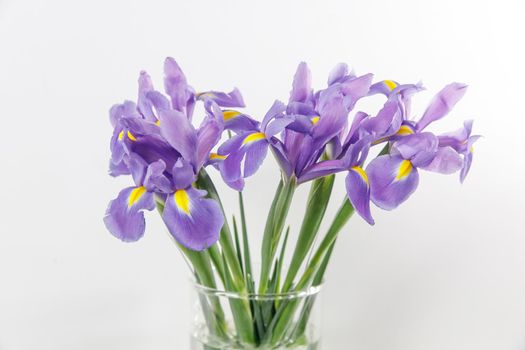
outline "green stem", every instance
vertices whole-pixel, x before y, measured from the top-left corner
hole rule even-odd
[[[339,233],[344,226],[348,221],[354,212],[354,208],[346,197],[329,229],[312,258],[298,283],[293,290],[297,291],[305,289],[315,276],[322,265],[324,256],[329,252]],[[289,303],[283,303],[277,313],[280,316],[274,318],[275,324],[273,328],[269,333],[271,337],[271,341],[274,342],[281,339],[290,326],[290,322],[294,314],[298,302],[294,301]]]
[[[287,274],[282,289],[283,292],[287,292],[291,287],[295,278],[315,239],[328,205],[333,187],[335,175],[330,175],[314,180],[312,183],[304,216],[301,228]]]
[[[297,184],[295,176],[290,178],[281,181],[277,189],[267,220],[264,232],[261,254],[261,272],[259,288],[259,294],[263,294],[267,292],[271,268],[284,226],[285,222]]]
[[[243,273],[236,254],[230,228],[228,224],[223,206],[217,191],[211,179],[204,169],[202,169],[199,174],[198,178],[196,182],[198,187],[204,189],[208,192],[208,196],[218,202],[225,217],[225,223],[222,228],[219,240],[222,250],[223,255],[226,261],[225,268],[229,268],[233,276],[232,285],[237,292],[245,292],[246,290],[244,283]]]
[[[217,286],[210,261],[210,257],[207,251],[193,251],[183,246],[174,240],[178,248],[190,264],[192,268],[198,283],[209,288],[215,289]],[[220,336],[227,334],[227,327],[223,311],[220,303],[216,297],[212,297],[210,300],[210,305],[208,305],[208,301],[197,291],[206,320],[210,329],[216,334]],[[157,209],[162,216],[165,204],[156,200]]]

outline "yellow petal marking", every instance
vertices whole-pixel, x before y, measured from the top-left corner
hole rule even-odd
[[[233,110],[223,110],[223,117],[224,121],[227,121],[231,119],[236,117],[241,114],[240,112]]]
[[[474,153],[474,148],[472,145],[470,148],[470,153]]]
[[[175,202],[178,208],[187,214],[189,214],[190,210],[190,202],[189,197],[186,191],[184,190],[177,190],[174,195]]]
[[[390,80],[384,80],[384,83],[389,89],[391,91],[397,87],[397,85],[394,81]]]
[[[369,182],[368,177],[366,173],[362,168],[358,166],[355,166],[351,168],[351,169],[358,173],[363,179],[368,186]]]
[[[124,131],[122,130],[118,135],[118,140],[122,140],[124,135]]]
[[[261,132],[257,132],[249,135],[245,138],[242,144],[244,145],[249,143],[257,141],[263,139],[265,139],[265,134]]]
[[[209,158],[212,159],[218,159],[223,160],[227,158],[227,156],[216,154],[218,153],[210,153],[210,154]]]
[[[317,117],[313,117],[311,120],[312,124],[314,125],[318,123],[320,118],[320,116],[315,116]]]
[[[144,194],[146,192],[146,188],[144,186],[140,186],[135,188],[130,192],[130,194],[128,198],[128,208],[132,207]]]
[[[412,163],[408,160],[403,160],[400,165],[398,169],[398,173],[396,177],[396,181],[397,179],[398,181],[403,179],[409,175],[413,168]]]
[[[155,125],[160,126],[160,122],[161,124],[160,120],[157,120],[155,123]]]
[[[396,135],[400,135],[402,136],[407,135],[414,134],[414,132],[410,127],[406,125],[402,125],[397,132]]]
[[[137,141],[137,140],[133,134],[132,135],[130,131],[127,132],[127,137],[132,141]]]

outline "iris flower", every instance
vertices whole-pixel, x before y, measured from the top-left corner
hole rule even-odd
[[[286,177],[296,176],[300,183],[338,171],[340,163],[319,161],[330,141],[340,135],[348,124],[348,114],[358,100],[367,94],[372,78],[371,74],[358,77],[348,72],[347,66],[343,64],[336,66],[330,74],[327,88],[316,92],[311,88],[311,75],[306,63],[300,63],[295,74],[288,104],[276,101],[267,113],[260,125],[247,116],[239,113],[231,115],[231,111],[224,111],[225,127],[233,130],[238,133],[219,148],[216,156],[223,158],[223,164],[218,166],[225,182],[239,191],[245,186],[243,179],[254,174],[267,154],[270,147]]]
[[[224,219],[220,206],[215,200],[206,198],[206,192],[193,186],[201,169],[208,164],[211,150],[219,141],[224,128],[224,121],[220,107],[243,106],[242,98],[236,89],[233,93],[205,92],[199,95],[188,85],[181,69],[173,59],[169,58],[165,60],[165,90],[168,97],[155,90],[149,76],[144,72],[140,73],[138,103],[128,102],[114,106],[110,112],[110,118],[115,130],[111,145],[112,155],[110,165],[110,173],[116,175],[131,174],[135,185],[126,188],[109,204],[104,221],[111,234],[124,241],[136,241],[143,236],[145,227],[143,211],[155,209],[155,201],[163,204],[164,209],[162,217],[169,231],[178,242],[189,249],[198,250],[206,249],[217,241]],[[205,101],[207,114],[201,125],[196,129],[191,122],[195,103],[200,100]]]

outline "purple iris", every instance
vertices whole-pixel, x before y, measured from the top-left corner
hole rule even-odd
[[[470,130],[462,131],[457,134],[441,137],[443,141],[431,133],[423,131],[429,124],[444,117],[462,97],[466,90],[466,86],[458,83],[452,83],[443,88],[432,100],[421,118],[416,123],[407,119],[409,99],[395,94],[409,90],[415,91],[418,87],[400,86],[393,89],[383,109],[375,119],[371,119],[363,123],[366,130],[380,137],[377,141],[392,141],[392,149],[390,154],[381,156],[373,160],[366,169],[370,181],[372,201],[381,208],[389,210],[393,209],[406,200],[417,187],[419,179],[417,168],[448,174],[464,169],[462,173],[466,173],[469,168],[465,164],[471,152],[460,146],[462,142],[469,143]],[[382,123],[386,119],[393,120],[386,129]],[[378,116],[387,109],[390,109],[388,117]],[[471,138],[470,143],[474,142],[477,138]],[[396,119],[396,114],[403,117]],[[460,155],[464,155],[465,161]]]
[[[219,106],[243,106],[242,98],[237,90],[229,94],[216,92],[202,93],[198,98],[192,87],[188,85],[182,70],[172,58],[167,58],[165,62],[165,89],[168,97],[155,90],[149,76],[144,72],[140,73],[138,100],[137,104],[130,102],[114,106],[110,112],[110,118],[115,130],[111,143],[112,155],[110,165],[110,174],[115,175],[132,174],[135,185],[125,189],[109,204],[104,221],[111,234],[124,241],[136,241],[143,236],[145,227],[143,210],[154,210],[156,201],[164,206],[163,219],[170,232],[179,243],[192,250],[206,249],[217,241],[224,219],[220,206],[215,200],[206,198],[206,192],[193,187],[199,172],[209,161],[211,150],[220,140],[224,127],[223,114]],[[196,128],[190,123],[196,100],[205,100],[207,114],[200,127]]]
[[[343,64],[336,66],[329,76],[327,88],[316,92],[311,87],[311,75],[306,63],[300,63],[294,77],[288,105],[276,101],[266,114],[260,125],[247,116],[239,113],[233,119],[235,123],[230,122],[230,110],[224,113],[225,127],[235,131],[236,135],[222,145],[218,150],[218,157],[224,158],[223,163],[218,166],[225,181],[234,189],[241,190],[245,184],[243,179],[254,174],[267,154],[268,148],[272,150],[283,172],[287,177],[296,176],[299,183],[330,174],[341,170],[342,162],[332,162],[320,159],[330,142],[341,135],[348,123],[348,114],[358,100],[367,95],[372,78],[371,74],[358,77],[348,72],[347,66]]]
[[[472,135],[472,121],[467,121],[461,129],[437,136],[425,130],[429,125],[447,115],[466,92],[466,85],[458,83],[449,84],[436,94],[420,118],[415,121],[410,109],[412,96],[424,88],[419,84],[401,84],[393,80],[385,80],[372,84],[372,74],[357,76],[344,64],[339,64],[330,72],[326,88],[315,91],[311,85],[311,73],[306,63],[300,63],[294,76],[288,104],[276,100],[260,123],[236,108],[245,106],[239,90],[235,89],[228,93],[211,90],[197,93],[188,83],[184,74],[174,59],[167,58],[164,65],[164,94],[156,90],[147,72],[140,73],[137,102],[126,101],[111,108],[110,119],[114,130],[111,142],[110,175],[131,175],[135,185],[124,189],[109,205],[104,221],[111,233],[124,241],[137,241],[144,233],[144,210],[153,210],[156,203],[164,207],[163,219],[174,238],[185,247],[195,250],[205,249],[217,241],[224,217],[218,203],[194,185],[202,169],[209,165],[216,167],[228,185],[239,192],[244,188],[244,179],[258,171],[270,148],[286,178],[295,177],[299,184],[340,172],[346,172],[345,186],[348,198],[355,210],[370,224],[374,223],[370,208],[370,200],[381,208],[390,210],[404,202],[418,186],[420,169],[448,174],[460,171],[460,181],[464,180],[470,168],[473,155],[472,146],[481,136]],[[387,99],[376,115],[353,110],[359,100],[373,94],[383,94]],[[365,164],[370,148],[381,143],[387,143],[388,152]],[[203,102],[206,115],[199,127],[192,125],[195,103]],[[231,137],[221,144],[215,152],[211,152],[220,141],[224,131]]]

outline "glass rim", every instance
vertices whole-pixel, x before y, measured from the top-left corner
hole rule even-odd
[[[197,293],[201,293],[210,296],[223,297],[233,299],[265,300],[283,300],[300,299],[317,295],[322,289],[323,285],[311,286],[307,288],[296,291],[291,291],[283,293],[270,293],[266,294],[254,293],[243,293],[232,291],[227,291],[223,289],[208,287],[200,284],[194,280],[192,280],[192,286],[196,289]]]

